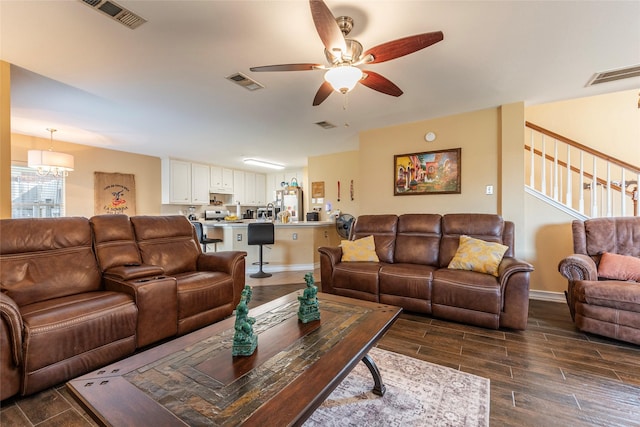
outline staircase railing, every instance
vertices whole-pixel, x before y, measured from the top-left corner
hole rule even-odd
[[[529,122],[525,122],[529,132],[529,145],[525,144],[525,160],[529,187],[569,208],[589,217],[638,216],[638,199],[640,176],[640,167],[632,165]]]

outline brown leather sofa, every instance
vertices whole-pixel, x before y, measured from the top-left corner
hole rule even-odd
[[[72,217],[49,219],[0,219],[0,400],[19,394],[31,394],[132,354],[139,348],[172,336],[182,334],[229,316],[238,302],[245,283],[244,276],[246,252],[223,252],[203,254],[191,223],[182,216],[156,217],[131,217],[116,215],[87,218]]]
[[[321,291],[399,306],[408,311],[428,314],[441,318],[496,329],[502,327],[522,330],[526,328],[528,315],[529,277],[533,267],[529,264],[514,258],[514,225],[497,215],[485,214],[406,214],[402,215],[363,215],[358,217],[351,229],[349,240],[354,240],[373,235],[378,262],[342,262],[342,247],[319,247],[321,266]],[[447,269],[456,252],[461,234],[509,246],[499,266],[498,276],[472,271]]]
[[[640,282],[607,279],[600,276],[601,257],[605,252],[639,258],[640,254],[640,217],[627,217],[625,218],[596,218],[583,221],[572,221],[572,228],[574,253],[561,261],[558,267],[561,274],[568,279],[567,301],[574,323],[580,330],[640,345]]]

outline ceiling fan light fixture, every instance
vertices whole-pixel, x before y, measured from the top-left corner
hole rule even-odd
[[[359,68],[349,65],[344,65],[329,69],[324,76],[325,80],[330,83],[334,90],[344,94],[352,90],[362,78],[363,74]]]
[[[248,165],[258,166],[267,168],[280,170],[284,169],[284,166],[279,164],[264,161],[255,159],[247,158],[249,159],[244,159],[243,162]]]

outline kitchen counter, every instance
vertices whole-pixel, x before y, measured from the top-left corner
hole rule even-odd
[[[319,266],[319,254],[316,249],[321,246],[337,246],[340,242],[340,237],[337,232],[334,221],[297,221],[288,223],[274,222],[275,234],[275,244],[263,246],[263,259],[266,264],[262,267],[265,272],[296,271],[312,271]],[[222,239],[222,242],[217,244],[217,251],[241,250],[249,253],[246,260],[247,274],[257,272],[259,255],[259,245],[247,245],[247,231],[249,223],[261,221],[253,220],[223,221],[202,221],[207,237]],[[214,251],[213,245],[208,245],[208,251]]]

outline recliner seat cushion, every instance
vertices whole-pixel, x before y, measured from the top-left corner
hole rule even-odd
[[[137,309],[131,297],[123,293],[104,291],[98,291],[68,296],[27,305],[21,308],[25,328],[23,345],[25,349],[24,371],[25,375],[23,387],[26,393],[42,389],[78,375],[117,359],[132,354],[135,350],[135,340]]]
[[[184,319],[219,306],[233,301],[233,278],[228,274],[220,272],[204,271],[194,271],[185,273],[174,275],[177,282],[178,302],[178,319]]]
[[[492,275],[462,270],[439,269],[434,272],[432,288],[432,303],[444,305],[495,314],[500,314],[502,305],[502,294],[500,290],[500,284],[496,277]]]
[[[379,274],[379,293],[380,302],[404,307],[410,311],[427,313],[431,313],[431,301],[433,272],[435,268],[427,265],[409,264],[386,264],[381,267]]]

